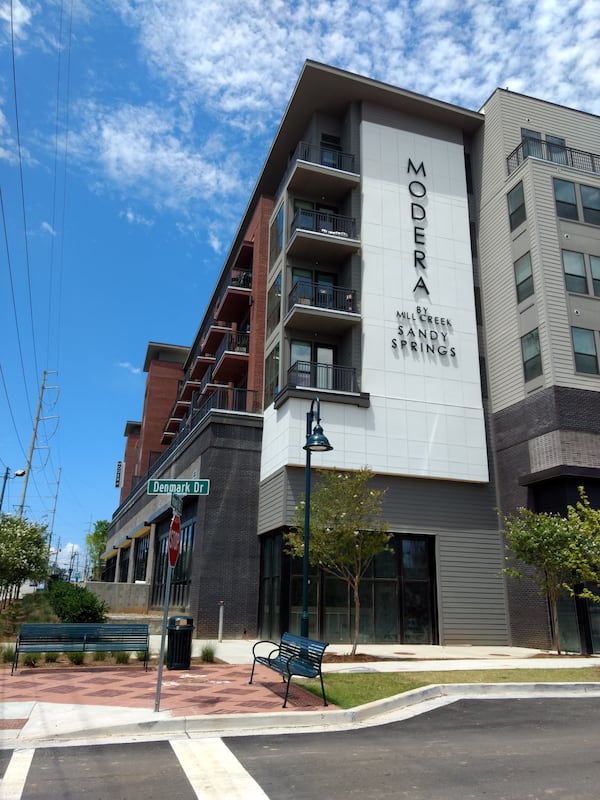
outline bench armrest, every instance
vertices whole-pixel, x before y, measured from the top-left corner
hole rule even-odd
[[[267,652],[269,653],[262,657],[268,657],[269,661],[273,655],[279,653],[279,643],[274,642],[269,640],[262,640],[255,643],[252,651],[254,659],[257,657],[256,648],[262,645],[270,645],[271,649]]]

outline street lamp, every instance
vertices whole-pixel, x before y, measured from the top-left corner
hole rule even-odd
[[[10,468],[7,467],[4,474],[1,492],[0,495],[0,511],[1,513],[7,480],[18,477],[23,477],[25,474],[25,470],[22,469],[16,470],[12,476],[10,474]]]
[[[306,444],[302,447],[306,452],[305,481],[305,503],[304,526],[302,606],[301,623],[301,636],[309,637],[308,592],[309,582],[309,549],[310,527],[310,500],[311,478],[311,452],[325,452],[333,449],[323,432],[320,422],[320,399],[316,397],[312,400],[310,410],[307,414],[306,427]],[[314,428],[311,433],[311,424],[316,421]]]

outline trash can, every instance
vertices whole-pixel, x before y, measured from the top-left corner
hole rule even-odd
[[[189,669],[191,661],[192,642],[193,622],[192,618],[179,616],[169,617],[167,630],[168,638],[168,644],[166,665],[168,670],[177,669]]]

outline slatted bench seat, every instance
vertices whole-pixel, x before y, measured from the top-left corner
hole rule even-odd
[[[144,651],[144,669],[148,670],[149,644],[149,628],[147,624],[133,623],[23,623],[17,636],[11,674],[17,669],[20,653],[65,652],[123,652]]]
[[[285,632],[282,635],[279,643],[267,640],[258,641],[253,647],[253,664],[249,683],[252,684],[255,667],[257,663],[262,665],[279,673],[287,684],[283,706],[286,707],[291,679],[294,675],[306,678],[320,678],[324,705],[327,706],[321,666],[324,652],[329,643],[315,640]]]

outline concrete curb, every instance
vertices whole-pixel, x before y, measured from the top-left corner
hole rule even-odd
[[[573,697],[600,697],[600,683],[504,683],[500,684],[439,684],[427,686],[347,710],[278,712],[226,715],[207,715],[192,717],[160,717],[148,719],[148,712],[144,712],[145,718],[130,722],[105,725],[97,728],[90,726],[76,730],[28,735],[25,727],[18,738],[18,746],[43,742],[65,744],[84,740],[119,739],[149,740],[158,737],[219,737],[341,730],[393,721],[394,714],[406,717],[402,712],[413,711],[408,716],[424,713],[433,707],[463,699],[510,699],[532,697],[546,698]]]

